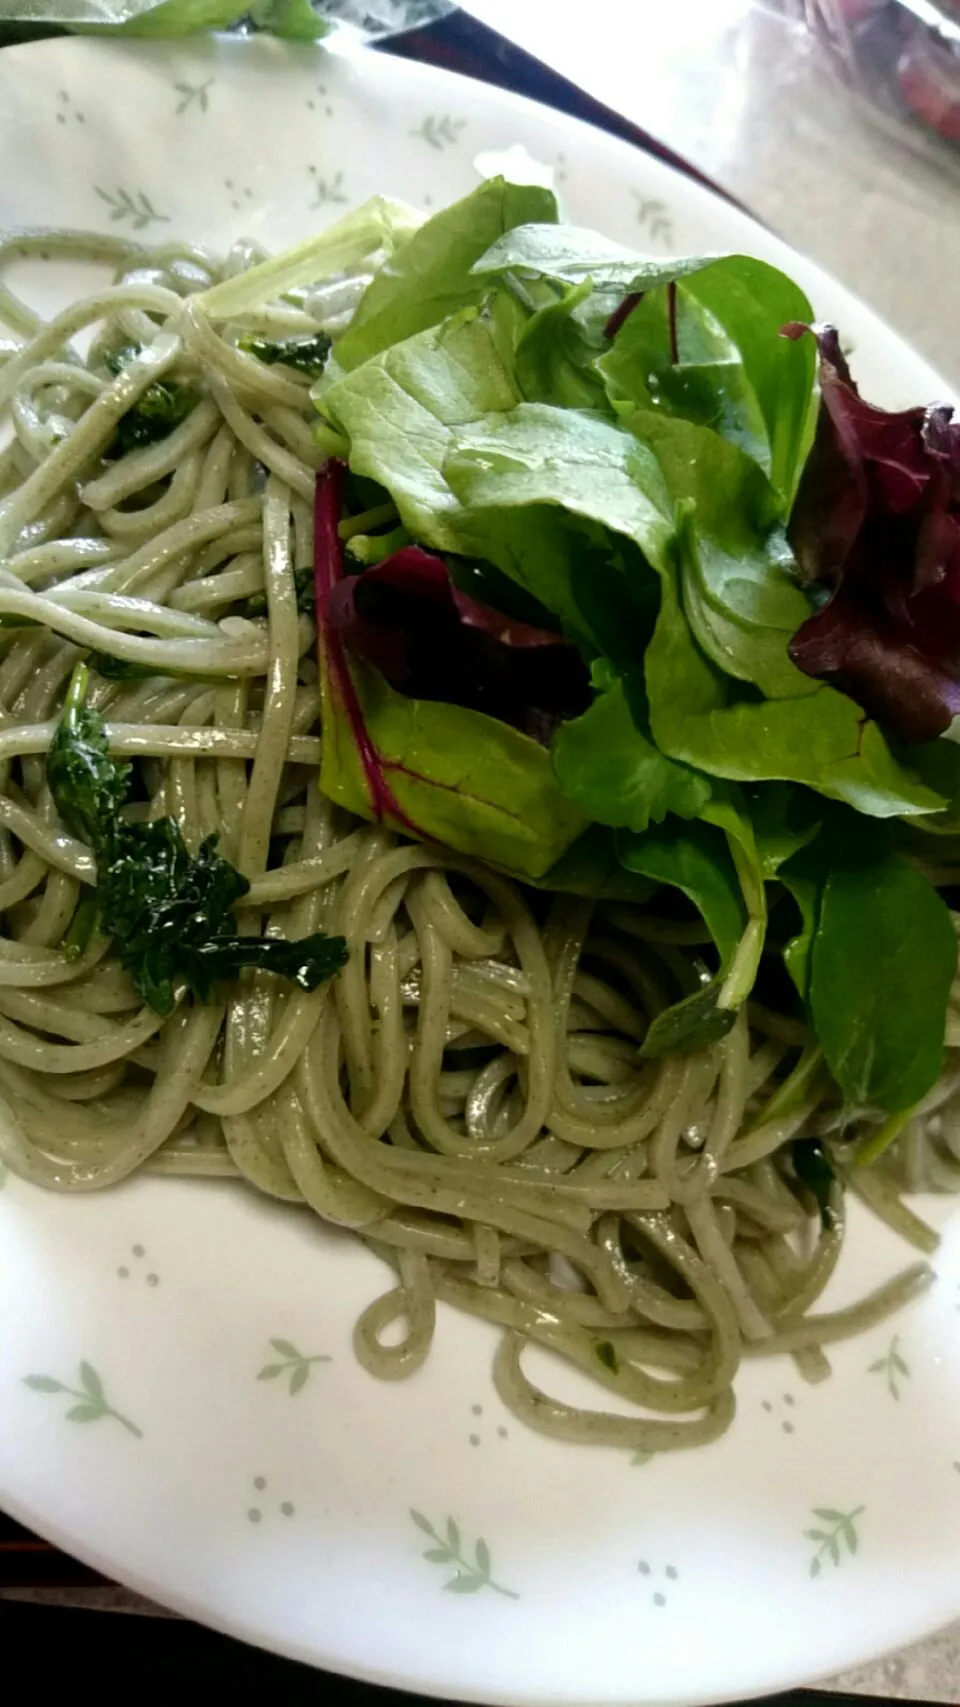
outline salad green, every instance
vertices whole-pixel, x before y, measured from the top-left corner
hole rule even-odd
[[[956,750],[946,740],[913,742],[856,702],[843,675],[808,667],[793,641],[829,594],[810,591],[789,543],[803,528],[808,561],[814,499],[829,539],[849,510],[846,491],[823,472],[817,340],[797,334],[814,316],[799,287],[769,264],[736,254],[647,261],[593,233],[562,224],[550,193],[492,181],[420,226],[393,204],[375,203],[308,245],[207,294],[209,313],[234,312],[262,290],[308,279],[312,255],[389,251],[314,388],[320,442],[339,460],[319,476],[316,592],[324,717],[323,789],[354,811],[491,862],[540,885],[606,897],[659,892],[700,916],[710,938],[697,987],[677,988],[647,1035],[645,1053],[695,1048],[729,1028],[758,981],[793,990],[813,1029],[815,1070],[825,1062],[849,1104],[895,1113],[917,1105],[938,1075],[958,950],[949,907],[922,871],[922,832],[955,829],[960,790]],[[395,579],[411,548],[440,555],[453,585],[470,593],[479,627],[522,620],[574,642],[590,672],[591,703],[538,740],[481,709],[489,685],[474,679],[442,700],[417,698],[375,668],[362,626],[335,634],[329,616],[343,578],[379,561]],[[869,411],[871,444],[895,445],[898,418],[868,409],[842,374],[847,418]],[[927,460],[960,455],[941,410]]]

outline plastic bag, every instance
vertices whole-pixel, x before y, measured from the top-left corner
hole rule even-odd
[[[359,32],[366,39],[380,38],[428,23],[453,9],[453,0],[0,0],[0,22],[22,26],[48,26],[80,32],[95,30],[172,38],[214,29],[243,27],[301,40],[321,38],[334,25],[344,25]]]
[[[781,0],[781,9],[801,23],[824,51],[824,62],[838,76],[871,115],[910,146],[960,168],[960,0]]]

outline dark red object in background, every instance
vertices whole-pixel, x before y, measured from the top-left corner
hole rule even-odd
[[[913,0],[805,0],[804,15],[809,28],[829,53],[838,76],[904,141],[929,155],[938,153],[937,137],[955,147],[960,141],[960,0],[925,0],[921,9]],[[940,150],[941,161],[950,158]]]
[[[900,90],[912,111],[943,138],[960,144],[960,49],[955,51],[932,36],[930,32],[920,29],[911,44],[903,51],[897,69]]]

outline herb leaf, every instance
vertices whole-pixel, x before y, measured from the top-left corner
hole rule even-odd
[[[796,1176],[812,1195],[820,1212],[821,1222],[825,1228],[832,1226],[835,1218],[832,1206],[832,1194],[837,1181],[835,1173],[821,1144],[816,1139],[806,1139],[793,1142],[791,1156]]]
[[[315,611],[315,579],[313,566],[305,566],[294,570],[293,575],[297,609],[302,614],[313,616]],[[268,609],[266,595],[263,591],[251,595],[247,598],[243,607],[245,616],[249,618],[266,616]]]
[[[315,380],[324,372],[332,345],[330,337],[322,331],[312,335],[302,336],[273,341],[249,335],[242,336],[238,341],[238,348],[268,365],[282,364]]]
[[[96,851],[101,843],[102,829],[116,818],[128,795],[130,766],[110,759],[103,721],[97,712],[85,706],[87,670],[79,665],[70,683],[61,718],[54,735],[47,759],[47,778],[57,809],[67,828]]]
[[[232,908],[250,889],[246,878],[216,853],[216,837],[206,839],[195,856],[189,853],[178,824],[172,818],[129,824],[120,813],[127,796],[130,767],[110,759],[101,715],[84,704],[88,670],[80,664],[74,673],[48,758],[47,775],[54,801],[66,827],[90,845],[96,855],[99,881],[96,895],[99,929],[115,939],[119,959],[144,1001],[162,1016],[173,1011],[176,984],[184,982],[201,1001],[209,1000],[216,985],[251,966],[273,971],[309,991],[336,973],[346,961],[344,939],[319,932],[300,941],[237,934]]]
[[[106,455],[117,457],[164,439],[188,417],[198,401],[198,395],[192,387],[165,380],[156,380],[147,387],[135,405],[118,420],[112,445]],[[119,375],[127,361],[139,354],[137,347],[131,345],[122,348],[106,358],[106,366],[111,373]]]

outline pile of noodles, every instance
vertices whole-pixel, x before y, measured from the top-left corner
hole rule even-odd
[[[10,238],[0,260],[33,253],[107,263],[117,280],[46,323],[0,287],[0,409],[7,434],[0,469],[0,1157],[24,1179],[65,1192],[110,1186],[139,1171],[232,1177],[355,1233],[395,1269],[396,1282],[357,1324],[357,1356],[377,1376],[406,1376],[429,1354],[438,1300],[501,1325],[495,1380],[508,1407],[535,1427],[564,1438],[655,1450],[697,1445],[720,1435],[734,1416],[733,1379],[742,1356],[790,1352],[810,1380],[829,1372],[824,1347],[866,1327],[919,1292],[931,1275],[919,1262],[849,1310],[816,1312],[843,1245],[843,1192],[838,1180],[823,1214],[794,1170],[792,1140],[820,1135],[841,1175],[850,1130],[803,1025],[754,1004],[724,1039],[694,1054],[644,1062],[638,1051],[651,1017],[702,977],[701,931],[659,909],[535,894],[481,865],[348,818],[317,790],[321,733],[313,620],[298,611],[293,571],[312,564],[312,498],[319,464],[307,378],[238,349],[241,333],[281,338],[345,324],[364,279],[341,279],[216,326],[197,307],[196,294],[260,257],[240,247],[222,264],[188,246],[44,232]],[[91,676],[112,753],[135,762],[134,815],[175,817],[191,850],[210,832],[251,883],[239,928],[299,938],[321,927],[345,935],[351,959],[336,982],[306,994],[263,973],[246,974],[211,1006],[183,1000],[165,1022],[141,1002],[104,938],[70,961],[59,946],[95,869],[90,851],[63,831],[49,797],[44,759],[75,662],[96,653],[146,668],[130,681]],[[960,1065],[950,1049],[946,1074],[884,1168],[848,1178],[885,1218],[929,1251],[935,1240],[898,1198],[901,1183],[953,1186],[960,1175]],[[167,439],[108,460],[118,420],[158,377],[192,384],[197,403]],[[534,1387],[521,1364],[530,1341],[559,1353],[615,1397],[613,1410],[572,1408]],[[122,346],[140,350],[115,376],[103,359]],[[960,1041],[956,1004],[947,1043]]]

